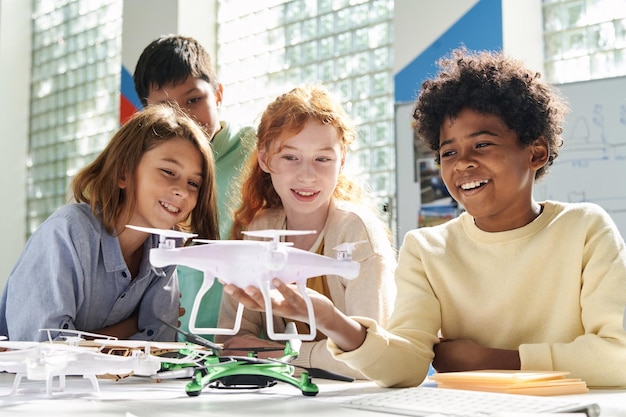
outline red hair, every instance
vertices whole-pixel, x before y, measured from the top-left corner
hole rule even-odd
[[[272,185],[270,174],[263,171],[257,161],[259,148],[268,156],[267,161],[268,165],[280,147],[272,146],[276,140],[281,144],[289,138],[298,134],[309,120],[316,120],[324,124],[333,125],[338,131],[343,160],[345,158],[348,148],[356,137],[355,128],[338,101],[334,100],[326,89],[319,85],[314,85],[295,88],[281,95],[268,105],[261,118],[257,132],[257,147],[253,151],[243,171],[243,183],[241,189],[241,204],[234,214],[234,220],[231,237],[240,240],[241,234],[261,210],[282,207],[282,201]],[[332,198],[360,203],[362,199],[362,188],[341,172]]]

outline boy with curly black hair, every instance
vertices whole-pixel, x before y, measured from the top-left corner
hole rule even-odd
[[[603,209],[591,203],[536,202],[533,197],[533,186],[558,155],[567,105],[557,90],[542,82],[539,75],[501,53],[457,50],[439,62],[441,73],[422,84],[413,115],[415,132],[437,152],[443,179],[451,195],[467,212],[441,225],[416,229],[406,234],[400,253],[395,277],[398,297],[389,324],[385,329],[371,319],[343,316],[325,297],[313,296],[318,328],[329,337],[328,347],[335,356],[383,386],[416,386],[425,379],[431,363],[439,372],[490,369],[554,370],[571,372],[569,376],[585,380],[588,386],[626,386],[626,333],[621,325],[626,299],[626,247],[615,224]],[[274,313],[300,320],[306,312],[299,294],[278,281],[274,283],[281,296],[273,300]],[[262,300],[257,289],[224,288],[251,308],[262,309]]]

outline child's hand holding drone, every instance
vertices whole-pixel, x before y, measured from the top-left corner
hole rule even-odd
[[[358,348],[363,342],[365,338],[365,329],[361,324],[340,312],[333,304],[331,300],[315,291],[307,288],[307,293],[311,299],[318,328],[343,350],[348,351]],[[278,279],[273,279],[272,284],[275,289],[270,292],[271,297],[273,313],[284,318],[306,322],[308,321],[307,307],[304,300],[296,285],[286,284]],[[264,298],[259,288],[250,286],[243,289],[231,284],[224,283],[224,291],[247,308],[256,311],[265,311]]]
[[[274,288],[270,293],[272,304],[273,314],[277,315],[284,318],[306,322],[308,321],[307,307],[303,298],[296,285],[290,284],[286,284],[277,278],[271,281]],[[224,291],[247,308],[256,311],[265,311],[264,298],[259,288],[252,286],[241,288],[231,284],[224,284]],[[324,324],[319,322],[325,315],[328,316],[328,310],[334,310],[334,306],[330,300],[317,292],[307,288],[307,292],[312,301],[318,325],[319,326]]]

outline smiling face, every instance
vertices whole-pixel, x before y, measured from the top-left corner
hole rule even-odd
[[[440,150],[442,178],[453,198],[466,209],[468,213],[474,217],[475,223],[480,229],[491,232],[509,230],[526,225],[539,214],[539,206],[532,199],[535,172],[546,163],[548,153],[547,144],[543,138],[536,139],[531,145],[523,146],[519,143],[517,135],[498,116],[482,114],[469,109],[462,109],[454,119],[446,119],[440,129]]]
[[[136,202],[135,209],[129,223],[133,225],[165,229],[169,229],[186,219],[196,205],[203,176],[202,156],[198,149],[188,140],[180,138],[167,140],[150,150],[144,153],[134,173]],[[119,183],[120,188],[126,188],[126,182],[123,178]]]
[[[339,133],[334,126],[310,119],[299,133],[282,140],[276,140],[272,145],[272,156],[264,151],[259,150],[259,163],[263,171],[270,174],[274,188],[280,197],[290,225],[301,224],[309,224],[308,228],[322,227],[326,220],[331,197],[337,184],[338,177],[344,162],[344,158],[339,139]]]
[[[221,128],[219,120],[218,108],[222,98],[222,86],[220,83],[217,93],[208,81],[190,76],[184,82],[174,85],[170,84],[166,85],[160,89],[155,89],[151,88],[147,98],[148,105],[156,103],[175,102],[201,125],[210,139],[214,137]]]

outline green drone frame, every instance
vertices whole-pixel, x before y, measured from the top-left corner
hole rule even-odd
[[[162,322],[184,336],[188,342],[200,345],[212,350],[215,355],[204,358],[201,366],[197,363],[162,363],[161,368],[163,373],[155,375],[155,379],[159,379],[159,375],[169,374],[170,379],[173,373],[180,377],[192,377],[192,381],[186,385],[186,393],[190,396],[198,396],[205,387],[224,389],[252,389],[269,387],[274,385],[278,382],[284,382],[295,386],[306,396],[316,396],[319,391],[317,385],[312,382],[312,378],[320,378],[350,382],[355,379],[318,368],[295,365],[289,362],[298,356],[298,351],[292,348],[291,342],[286,342],[282,355],[275,359],[261,359],[255,356],[257,351],[278,350],[274,348],[229,349],[233,350],[245,350],[249,352],[247,356],[217,356],[217,352],[223,348],[201,337],[182,330],[170,324]],[[303,370],[299,378],[294,376],[295,368],[299,368]],[[186,350],[182,348],[181,353],[185,354]]]
[[[214,384],[211,388],[238,389],[247,389],[262,388],[272,386],[281,381],[292,385],[299,389],[306,396],[316,396],[319,391],[317,385],[312,382],[308,371],[303,371],[299,378],[294,376],[295,367],[287,362],[297,356],[297,352],[292,350],[287,342],[283,356],[277,359],[260,359],[253,356],[229,356],[225,357],[213,356],[206,359],[203,367],[196,368],[191,382],[186,385],[186,393],[190,396],[198,396],[207,385]]]

